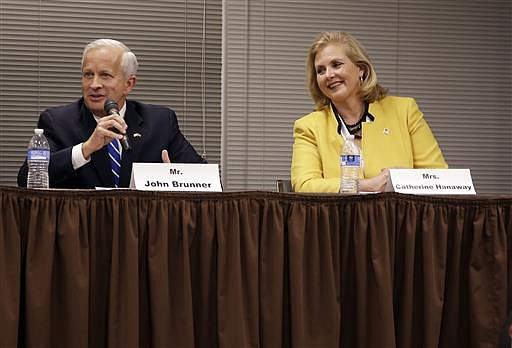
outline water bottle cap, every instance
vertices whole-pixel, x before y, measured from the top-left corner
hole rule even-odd
[[[44,133],[44,130],[42,129],[36,128],[35,130],[34,128],[34,133],[40,135]]]

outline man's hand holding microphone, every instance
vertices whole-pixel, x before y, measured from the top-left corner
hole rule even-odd
[[[82,151],[84,158],[89,159],[92,154],[111,142],[115,138],[119,139],[124,151],[129,151],[131,149],[126,132],[127,126],[125,121],[119,114],[119,110],[117,102],[108,97],[104,104],[104,108],[106,116],[100,118],[95,129],[87,141],[84,142],[82,146]]]
[[[85,159],[89,159],[91,155],[109,143],[116,138],[120,141],[123,151],[131,151],[131,146],[126,133],[127,125],[123,118],[119,114],[119,108],[117,102],[108,97],[104,104],[104,111],[107,116],[101,117],[94,131],[87,141],[82,144],[82,153]],[[170,163],[170,159],[167,150],[163,149],[161,154],[162,162],[166,163]]]

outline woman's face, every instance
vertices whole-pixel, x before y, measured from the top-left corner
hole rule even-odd
[[[315,64],[317,83],[323,94],[335,103],[342,103],[346,102],[352,98],[356,98],[360,99],[359,93],[360,79],[364,71],[353,63],[346,55],[342,44],[336,42],[332,42],[319,49],[315,57]]]

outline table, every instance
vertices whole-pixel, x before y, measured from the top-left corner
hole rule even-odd
[[[0,186],[0,347],[308,347],[495,347],[504,321],[512,307],[512,197],[431,197],[386,193],[356,196],[320,195],[262,192],[189,193],[149,192],[122,190],[100,191],[31,190]]]

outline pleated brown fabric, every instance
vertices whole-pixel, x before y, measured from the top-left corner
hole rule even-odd
[[[508,312],[512,309],[512,197],[424,197],[388,193],[359,196],[281,194],[268,192],[186,193],[120,191],[40,191],[3,187],[0,191],[0,347],[120,347],[151,347],[220,348],[243,347],[360,348],[373,347],[496,347]]]

